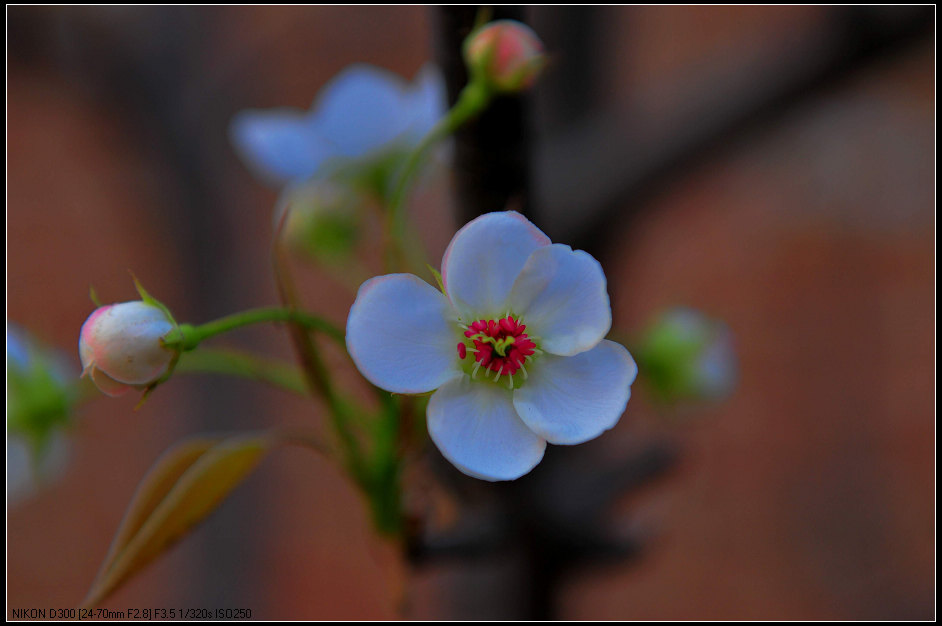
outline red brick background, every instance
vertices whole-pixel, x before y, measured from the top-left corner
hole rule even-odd
[[[742,376],[737,392],[726,404],[668,415],[651,407],[640,384],[619,426],[598,443],[598,453],[615,458],[634,441],[656,432],[679,440],[685,453],[678,472],[618,507],[625,526],[650,534],[651,544],[639,562],[573,570],[559,599],[560,617],[576,619],[816,619],[931,618],[934,613],[934,110],[934,50],[931,44],[886,58],[797,108],[758,135],[687,172],[645,208],[644,217],[610,233],[600,254],[608,274],[617,328],[630,334],[666,305],[691,305],[726,320],[736,336]],[[276,301],[267,258],[274,193],[253,181],[226,145],[224,116],[245,107],[306,106],[324,82],[350,62],[371,62],[410,77],[430,58],[432,16],[423,8],[329,7],[193,9],[194,25],[206,42],[184,68],[183,116],[219,112],[199,140],[215,146],[201,177],[224,206],[197,251],[224,250],[224,268],[194,285],[185,222],[174,208],[187,201],[155,128],[141,128],[146,116],[115,94],[105,96],[75,68],[69,41],[55,41],[56,24],[63,21],[108,48],[111,29],[137,17],[145,29],[151,16],[138,9],[13,9],[10,40],[44,41],[55,54],[10,56],[8,82],[7,317],[75,356],[79,326],[90,311],[89,283],[109,302],[134,298],[128,268],[186,320]],[[373,538],[362,501],[336,467],[304,450],[292,449],[274,456],[206,523],[109,600],[111,610],[151,607],[248,607],[259,618],[353,619],[469,616],[464,598],[478,575],[500,580],[504,570],[451,564],[405,575],[393,549]],[[137,482],[163,450],[180,437],[213,428],[299,424],[321,429],[323,415],[306,401],[253,385],[179,376],[133,413],[134,399],[95,399],[80,411],[68,473],[36,497],[7,511],[7,594],[10,608],[74,606],[85,594]],[[817,8],[652,8],[613,8],[610,106],[631,101],[652,115],[678,104],[678,94],[711,67],[734,71],[741,59],[819,30],[826,16]],[[454,231],[444,175],[420,196],[417,207],[429,251],[437,259]],[[342,323],[353,296],[315,271],[301,271],[306,303]],[[290,359],[289,340],[277,329],[253,329],[226,341]],[[224,288],[229,300],[207,312],[198,292]]]

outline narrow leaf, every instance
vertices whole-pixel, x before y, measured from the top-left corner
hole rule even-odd
[[[178,443],[166,451],[158,460],[139,485],[130,503],[99,572],[98,579],[112,566],[117,555],[122,551],[182,475],[194,462],[208,450],[219,442],[220,438],[195,438]]]
[[[184,442],[165,454],[145,479],[134,498],[100,573],[82,604],[86,607],[94,606],[172,545],[216,508],[229,493],[247,477],[273,445],[274,439],[262,435],[231,437],[218,443],[206,439]]]

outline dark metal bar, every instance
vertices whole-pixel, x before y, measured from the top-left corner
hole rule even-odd
[[[459,223],[464,223],[483,213],[513,208],[524,213],[528,210],[529,160],[529,134],[525,116],[526,96],[507,96],[498,98],[481,116],[467,124],[454,135],[453,176]],[[437,22],[436,57],[445,75],[450,105],[455,102],[460,91],[467,83],[467,74],[462,55],[462,43],[474,26],[479,10],[477,6],[448,6],[436,11]],[[491,9],[493,19],[513,19],[524,22],[524,8],[511,6],[498,6]]]

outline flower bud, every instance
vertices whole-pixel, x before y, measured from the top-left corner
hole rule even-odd
[[[326,179],[309,181],[289,187],[282,195],[275,213],[276,229],[283,220],[284,240],[293,248],[309,255],[317,261],[342,262],[348,259],[359,239],[361,228],[361,213],[368,201],[364,194],[346,184]]]
[[[642,368],[655,391],[662,400],[673,402],[702,399],[720,399],[730,394],[735,386],[737,377],[737,364],[731,333],[723,322],[710,319],[697,310],[678,308],[664,313],[650,326],[643,340],[641,354]]]
[[[87,373],[102,392],[111,396],[119,396],[134,388],[143,388],[157,381],[167,373],[176,355],[175,351],[164,346],[161,340],[174,328],[173,322],[161,308],[143,301],[132,301],[98,308],[86,321],[81,329],[79,347],[83,374]]]
[[[466,40],[464,46],[464,57],[473,78],[485,80],[496,91],[515,92],[530,88],[546,64],[542,43],[532,29],[522,23],[511,20],[500,20],[488,24],[472,33]]]

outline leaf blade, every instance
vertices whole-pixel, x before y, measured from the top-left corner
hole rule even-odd
[[[114,537],[94,583],[109,569],[119,554],[133,537],[158,505],[166,496],[183,473],[204,453],[219,442],[221,438],[192,438],[178,443],[165,451],[141,481],[136,490]]]
[[[118,535],[126,539],[122,547],[117,547],[103,565],[102,569],[82,603],[84,607],[94,606],[160,555],[210,514],[254,469],[276,442],[273,438],[263,435],[249,435],[229,438],[218,442],[197,454],[198,443],[190,452],[197,457],[172,481],[172,475],[154,477],[160,484],[173,483],[148,514],[146,510],[125,516],[133,524],[127,529],[119,529]],[[177,465],[167,466],[171,473],[184,463],[181,459]],[[147,502],[151,502],[157,495],[152,495]]]

